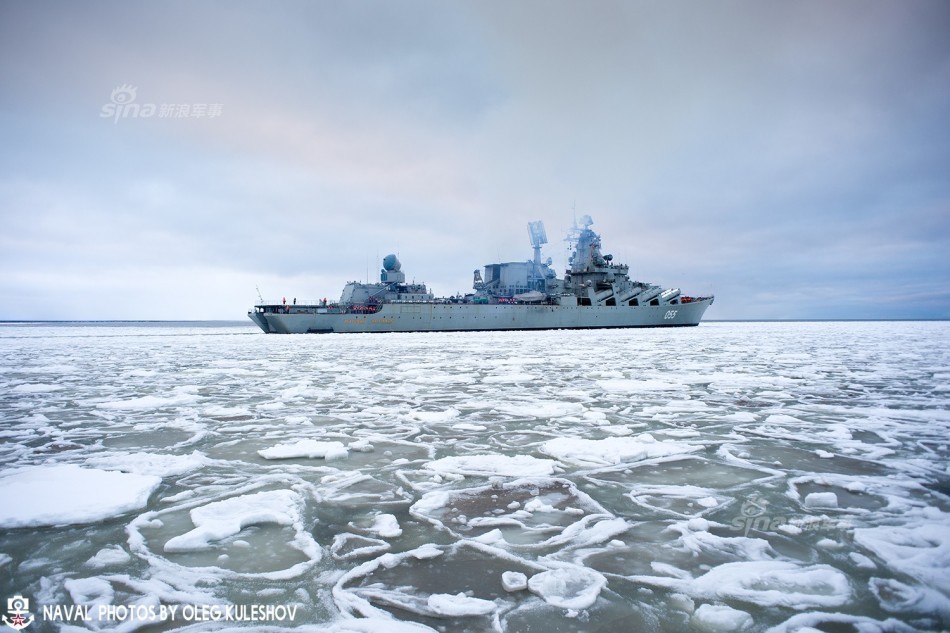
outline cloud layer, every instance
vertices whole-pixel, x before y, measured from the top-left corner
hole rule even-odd
[[[381,256],[397,250],[408,274],[444,295],[469,289],[472,270],[491,262],[529,258],[525,223],[542,218],[552,241],[547,252],[563,265],[562,235],[576,212],[592,214],[606,246],[642,280],[718,296],[708,318],[950,318],[950,145],[944,130],[950,109],[950,8],[943,2],[642,2],[390,3],[369,1],[350,3],[175,2],[148,5],[120,3],[0,3],[0,265],[0,319],[241,318],[261,290],[266,297],[335,298],[346,280],[375,276]],[[155,115],[115,119],[100,116],[115,87],[136,86],[135,104],[155,104]],[[218,116],[192,116],[209,104],[220,104]]]

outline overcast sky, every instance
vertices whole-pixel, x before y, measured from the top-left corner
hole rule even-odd
[[[527,221],[544,220],[550,240],[544,253],[565,266],[563,237],[576,215],[591,214],[606,251],[629,265],[634,278],[717,298],[706,318],[950,318],[950,4],[944,0],[592,2],[531,1],[179,2],[0,2],[0,319],[243,319],[261,291],[265,299],[337,299],[345,281],[377,277],[381,257],[397,251],[407,274],[442,296],[470,290],[473,270],[491,262],[529,259]]]

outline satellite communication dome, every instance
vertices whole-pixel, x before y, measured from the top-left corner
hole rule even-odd
[[[385,271],[392,272],[399,272],[401,268],[401,264],[395,254],[388,254],[383,260],[383,267]]]

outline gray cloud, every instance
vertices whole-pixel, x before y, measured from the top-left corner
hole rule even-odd
[[[65,3],[0,3],[0,125],[7,140],[0,152],[1,318],[240,318],[261,284],[270,296],[334,297],[345,280],[376,274],[376,257],[398,250],[408,273],[445,295],[469,288],[473,269],[491,261],[528,258],[525,222],[545,219],[555,259],[562,253],[556,237],[571,224],[571,206],[593,215],[607,247],[644,279],[718,295],[710,318],[950,317],[948,142],[942,129],[950,111],[950,10],[943,2],[803,2],[654,3],[650,2],[367,3]],[[221,117],[106,120],[98,116],[113,88],[126,83],[137,86],[138,104],[222,104]]]

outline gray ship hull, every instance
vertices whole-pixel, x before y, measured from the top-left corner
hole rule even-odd
[[[713,299],[709,298],[688,303],[653,306],[572,306],[523,304],[386,303],[377,312],[369,314],[342,313],[311,306],[293,306],[285,312],[249,312],[248,316],[266,333],[335,333],[397,332],[476,331],[657,327],[697,326]]]
[[[297,301],[259,304],[247,315],[266,333],[344,333],[531,330],[696,326],[715,297],[682,295],[679,288],[667,288],[630,279],[628,265],[615,263],[611,254],[602,254],[600,236],[589,228],[594,220],[584,215],[581,228],[575,224],[568,239],[573,245],[570,265],[561,279],[551,265],[551,259],[541,260],[541,245],[547,242],[542,222],[537,221],[527,224],[535,257],[529,261],[493,263],[473,272],[473,293],[438,300],[422,283],[408,282],[397,255],[384,256],[378,282],[347,282],[338,302],[323,301],[316,305],[297,305]]]

